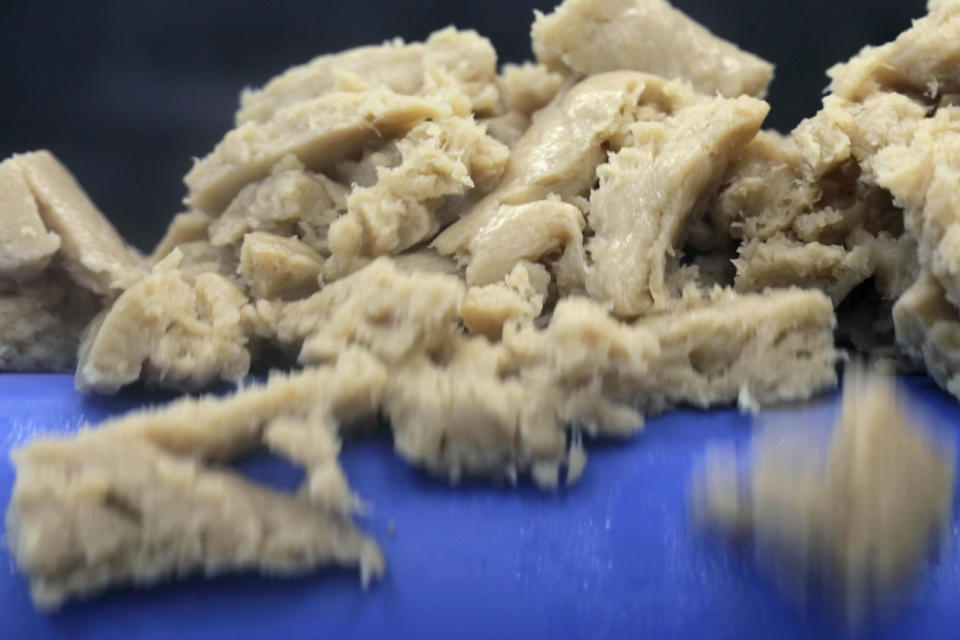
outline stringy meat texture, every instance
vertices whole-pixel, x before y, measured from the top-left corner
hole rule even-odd
[[[585,437],[630,437],[649,415],[678,405],[758,407],[810,397],[837,384],[836,363],[851,349],[927,371],[960,397],[960,74],[960,0],[939,0],[894,43],[869,49],[829,72],[834,82],[821,111],[786,135],[763,130],[772,65],[717,37],[662,0],[568,0],[531,26],[536,61],[500,66],[490,41],[474,32],[446,28],[415,44],[398,41],[318,57],[242,94],[235,126],[186,175],[186,205],[148,259],[128,248],[67,172],[47,151],[15,156],[0,165],[0,368],[16,370],[74,370],[78,389],[108,394],[134,383],[198,392],[222,381],[241,386],[230,396],[180,399],[164,407],[134,412],[59,442],[41,438],[14,454],[18,473],[7,521],[13,556],[30,579],[35,602],[47,607],[115,585],[148,583],[184,574],[247,570],[287,574],[329,565],[358,566],[366,581],[383,571],[383,557],[349,517],[358,504],[338,463],[341,435],[363,432],[355,422],[385,417],[399,457],[451,482],[469,476],[512,482],[527,477],[544,490],[577,482],[586,465]],[[862,512],[835,514],[834,496],[863,489],[847,472],[876,405],[873,383],[851,397],[827,474],[797,494],[804,523],[828,516],[839,537],[823,541],[824,554],[844,558],[856,544],[894,552],[891,575],[915,561],[919,528],[896,540],[871,536],[868,525],[887,517],[871,501]],[[908,507],[920,526],[940,514],[944,465],[897,425],[878,432],[877,450],[902,446],[911,457],[892,474],[919,472],[929,490]],[[217,465],[258,447],[271,448],[308,471],[296,495],[278,494]],[[869,466],[862,471],[882,502],[901,503],[897,487]],[[241,383],[248,373],[277,365],[298,370],[249,388]],[[875,567],[859,556],[842,578],[856,590]],[[724,505],[742,506],[729,492],[714,495]],[[747,528],[766,536],[759,519]]]
[[[104,215],[98,210],[65,167],[48,151],[38,151],[14,156],[0,163],[0,371],[69,371],[76,365],[79,343],[85,327],[95,315],[145,272],[145,261],[126,245]]]

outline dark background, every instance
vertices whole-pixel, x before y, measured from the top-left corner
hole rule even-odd
[[[42,2],[3,2],[0,19],[0,155],[48,147],[70,167],[91,196],[130,241],[147,251],[158,240],[170,217],[180,209],[184,190],[181,180],[194,156],[204,156],[231,126],[239,92],[245,86],[259,86],[276,73],[320,54],[400,36],[409,41],[421,40],[432,31],[449,24],[475,29],[492,40],[503,62],[531,58],[528,30],[534,7],[549,12],[556,0],[312,0],[237,1],[79,0]],[[816,111],[826,82],[825,68],[856,53],[864,44],[888,42],[924,12],[924,0],[807,0],[800,2],[765,0],[673,0],[675,4],[718,34],[776,63],[778,72],[768,98],[774,107],[768,125],[785,131]]]

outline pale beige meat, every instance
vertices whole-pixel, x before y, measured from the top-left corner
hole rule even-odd
[[[530,321],[549,280],[543,265],[519,265],[496,291],[467,290],[458,278],[434,273],[406,273],[383,257],[362,270],[323,289],[307,300],[290,303],[257,304],[263,326],[306,363],[336,361],[351,345],[365,348],[391,368],[384,409],[392,421],[397,449],[407,460],[454,479],[464,474],[511,478],[529,472],[541,486],[555,486],[569,454],[566,432],[571,428],[609,435],[630,434],[642,425],[642,416],[632,406],[658,410],[683,402],[705,406],[743,399],[763,403],[803,398],[834,383],[833,312],[829,299],[817,292],[783,292],[760,296],[720,295],[706,306],[634,326],[615,320],[601,305],[587,299],[559,301],[546,330],[536,329]],[[456,324],[460,317],[470,330],[493,337],[502,332],[502,344],[463,336]]]
[[[509,321],[533,320],[539,317],[543,308],[551,275],[543,265],[536,263],[517,263],[517,264],[501,283],[470,287],[467,291],[460,310],[464,324],[470,332],[476,335],[484,335],[492,341],[500,340],[504,325]]]
[[[545,330],[524,322],[506,322],[501,344],[478,338],[451,340],[445,357],[414,357],[395,369],[385,397],[385,411],[390,417],[398,453],[409,461],[454,481],[464,476],[482,476],[511,480],[528,473],[541,488],[555,488],[565,467],[567,482],[575,482],[586,461],[577,434],[582,430],[594,435],[620,437],[634,433],[644,425],[641,410],[660,411],[680,403],[707,406],[738,401],[747,406],[810,398],[813,393],[836,384],[834,368],[838,355],[833,345],[833,312],[830,300],[818,292],[790,291],[761,296],[726,294],[702,307],[634,325],[616,320],[598,303],[581,297],[560,300]]]
[[[896,94],[876,94],[859,103],[852,103],[836,96],[828,96],[821,111],[798,125],[788,137],[771,132],[760,133],[732,163],[724,182],[726,186],[714,205],[713,216],[718,226],[729,226],[737,236],[764,239],[779,232],[792,231],[804,240],[837,241],[858,225],[892,222],[900,216],[891,203],[889,194],[877,186],[870,170],[870,158],[884,146],[909,140],[917,122],[925,117],[926,109],[909,98]]]
[[[833,342],[835,319],[830,299],[818,291],[791,289],[758,294],[735,294],[724,290],[703,306],[642,320],[636,324],[656,336],[660,345],[660,357],[649,365],[655,374],[642,386],[632,389],[641,405],[655,411],[682,404],[704,407],[736,401],[747,408],[787,401],[808,399],[821,390],[833,387],[836,383],[835,364],[840,356]]]
[[[529,474],[541,488],[555,488],[559,481],[559,473],[567,458],[567,440],[564,427],[552,402],[552,394],[515,376],[507,376],[509,357],[499,345],[493,345],[483,337],[452,343],[453,355],[446,363],[438,364],[427,358],[419,358],[403,367],[402,374],[393,378],[385,399],[384,408],[390,418],[396,452],[408,462],[456,483],[462,477],[484,477],[515,482],[519,476]]]
[[[866,246],[855,246],[851,251],[840,245],[827,245],[816,242],[803,243],[790,240],[781,234],[763,242],[754,242],[741,246],[739,257],[735,262],[737,270],[735,286],[738,291],[750,292],[761,291],[767,288],[778,288],[796,286],[820,289],[838,305],[856,286],[870,277],[874,271],[871,252]]]
[[[574,448],[560,435],[570,427],[608,436],[629,435],[642,426],[643,417],[634,407],[658,411],[677,404],[691,403],[703,406],[749,398],[751,402],[769,403],[806,397],[835,383],[834,365],[837,355],[832,342],[833,313],[829,300],[817,292],[789,292],[767,296],[730,297],[703,309],[663,318],[661,322],[631,326],[615,320],[601,307],[588,299],[564,299],[558,305],[546,330],[538,330],[527,324],[505,326],[503,350],[484,341],[458,342],[446,365],[424,360],[395,379],[387,398],[387,410],[394,424],[396,447],[405,458],[454,479],[464,474],[479,474],[510,479],[529,471],[540,486],[554,487]],[[438,394],[421,394],[422,388],[438,389]],[[718,362],[715,368],[708,368],[714,356]],[[777,356],[767,360],[771,347]]]
[[[77,347],[84,327],[111,298],[143,276],[144,260],[124,243],[105,217],[96,208],[65,167],[48,150],[13,156],[0,164],[0,300],[0,371],[65,371],[77,361]]]
[[[244,186],[267,176],[273,167],[287,155],[294,155],[310,170],[322,169],[347,156],[370,140],[382,137],[389,138],[402,136],[425,119],[443,117],[450,114],[451,108],[447,103],[416,97],[403,96],[383,88],[354,93],[338,92],[294,104],[278,112],[270,121],[263,123],[248,122],[229,132],[210,154],[197,162],[184,179],[190,193],[187,200],[190,205],[211,215],[220,215]]]
[[[263,232],[254,232],[244,235],[237,272],[254,299],[297,299],[309,296],[319,289],[319,278],[323,270],[324,260],[322,256],[299,240],[293,237],[283,237]]]
[[[298,372],[272,375],[267,385],[243,386],[237,393],[221,397],[213,395],[196,398],[185,397],[158,409],[133,412],[115,419],[110,424],[117,429],[138,438],[143,438],[172,453],[212,460],[228,460],[248,452],[259,444],[277,418],[292,418],[312,421],[315,427],[331,429],[362,420],[372,415],[381,401],[388,378],[387,369],[369,354],[359,349],[347,348],[341,354],[335,367],[310,367]]]
[[[889,191],[907,234],[863,233],[855,229],[848,240],[869,247],[876,266],[876,282],[884,298],[892,301],[907,288],[922,267],[922,275],[894,306],[893,320],[897,331],[897,343],[917,362],[922,362],[943,387],[950,387],[952,376],[950,329],[960,318],[956,303],[960,300],[960,222],[956,212],[956,190],[960,153],[960,113],[949,95],[954,93],[957,77],[953,70],[958,51],[954,36],[960,26],[958,1],[930,2],[930,15],[917,21],[893,43],[865,50],[852,60],[831,70],[833,96],[826,98],[823,110],[794,133],[811,165],[825,168],[849,155],[855,158],[862,173],[862,181]]]
[[[194,278],[185,276],[178,268],[182,254],[176,249],[151,274],[123,293],[90,328],[81,346],[75,381],[77,389],[111,393],[139,379],[155,385],[187,390],[203,388],[218,380],[239,381],[249,371],[250,355],[247,344],[251,327],[244,313],[247,297],[225,278],[213,272],[201,273]]]
[[[449,197],[460,196],[475,188],[485,191],[494,186],[501,176],[509,154],[505,146],[485,134],[485,129],[470,118],[448,117],[420,124],[396,144],[402,160],[396,167],[378,169],[376,183],[370,186],[354,188],[347,198],[347,212],[331,224],[329,235],[330,248],[338,269],[346,273],[357,259],[397,253],[432,238],[442,226],[435,210]]]
[[[100,309],[102,304],[97,297],[74,283],[61,273],[50,270],[43,274],[12,289],[0,288],[0,372],[54,372],[71,371],[77,360],[77,346],[84,328]]]
[[[774,572],[779,582],[802,596],[814,584],[829,589],[849,622],[859,623],[872,606],[887,604],[903,582],[918,570],[936,539],[946,532],[952,510],[955,474],[954,445],[934,439],[904,406],[904,400],[892,380],[873,374],[855,373],[845,376],[842,412],[828,446],[824,446],[814,430],[770,426],[755,437],[746,460],[748,477],[743,479],[738,455],[732,445],[714,445],[708,452],[701,472],[693,480],[694,513],[700,521],[730,538],[750,540],[763,567]]]
[[[491,194],[477,203],[435,239],[432,245],[443,255],[463,254],[471,240],[496,216],[501,205],[519,205],[542,200],[553,194],[567,201],[575,197],[587,195],[594,182],[596,167],[606,159],[605,146],[611,145],[635,118],[635,111],[649,83],[652,93],[663,83],[662,79],[630,72],[617,72],[595,76],[580,82],[546,108],[537,113],[532,124],[512,149],[500,186]]]
[[[372,418],[387,418],[399,457],[445,479],[476,477],[513,482],[525,475],[544,490],[578,481],[586,466],[584,436],[626,438],[641,429],[647,412],[738,403],[742,409],[806,398],[837,383],[835,336],[892,358],[894,320],[900,346],[960,398],[960,310],[960,239],[955,186],[960,183],[960,122],[952,37],[960,0],[934,2],[933,15],[898,41],[834,71],[836,94],[788,137],[758,130],[769,108],[762,100],[773,67],[717,38],[662,0],[569,0],[532,27],[538,63],[505,66],[499,76],[491,43],[474,33],[445,29],[421,44],[394,42],[318,58],[244,94],[235,129],[187,175],[189,212],[176,216],[148,264],[126,248],[63,168],[47,153],[19,156],[0,170],[0,280],[0,368],[69,367],[81,328],[104,301],[116,300],[86,328],[75,378],[78,388],[108,393],[134,381],[192,391],[222,380],[241,384],[232,396],[181,399],[159,409],[137,411],[65,441],[36,441],[15,455],[18,478],[8,511],[8,541],[39,605],[50,607],[118,584],[149,584],[173,576],[251,569],[286,575],[328,565],[359,566],[364,583],[384,570],[380,550],[349,519],[360,503],[338,463],[341,434],[363,431]],[[823,545],[836,557],[854,557],[840,581],[878,566],[885,577],[906,564],[868,555],[891,541],[860,526],[893,527],[862,484],[893,493],[914,476],[897,468],[888,479],[872,469],[900,446],[907,461],[930,454],[897,430],[864,437],[859,426],[838,441],[825,472],[751,499],[789,502],[793,527],[825,503],[839,534]],[[224,464],[264,446],[306,469],[298,493],[286,495],[247,482]],[[935,460],[917,474],[922,496],[905,510],[917,529],[893,541],[908,553],[952,472]],[[306,369],[248,388],[240,380],[273,346]],[[742,500],[718,486],[710,513],[746,530]],[[890,402],[876,411],[864,390],[844,420],[860,423],[897,412]],[[805,501],[814,480],[822,498]],[[841,515],[837,495],[855,505]],[[16,240],[18,224],[32,241]]]
[[[396,140],[383,141],[378,139],[369,141],[360,152],[359,157],[347,157],[334,164],[330,172],[331,177],[344,186],[349,184],[349,188],[373,186],[376,182],[378,174],[381,169],[390,169],[398,166],[402,159]],[[343,197],[343,207],[345,211],[347,189]]]
[[[730,159],[757,133],[770,108],[764,102],[751,98],[697,100],[684,92],[681,86],[664,88],[664,93],[673,93],[666,109],[669,117],[659,122],[639,122],[630,129],[635,142],[611,156],[609,162],[598,169],[599,187],[591,193],[589,223],[595,233],[586,246],[593,259],[586,272],[586,288],[591,297],[610,302],[616,314],[622,317],[632,317],[668,308],[675,295],[668,287],[668,272],[679,248],[677,244],[688,217],[708,198]]]
[[[521,261],[538,261],[541,257],[563,250],[570,242],[582,245],[582,236],[586,223],[580,208],[556,199],[547,199],[519,205],[501,205],[493,216],[468,243],[467,248],[471,256],[465,275],[467,282],[472,285],[483,285],[495,283],[501,280]]]
[[[45,227],[60,238],[60,264],[77,284],[98,295],[113,295],[136,281],[144,272],[144,260],[127,246],[110,223],[91,201],[66,168],[47,150],[14,156],[33,193]]]
[[[212,245],[207,239],[183,243],[176,247],[177,257],[172,259],[179,262],[178,270],[187,278],[193,279],[205,273],[218,274],[239,288],[245,288],[243,280],[237,273],[239,265],[238,249],[233,246],[220,247]]]
[[[480,476],[514,482],[519,476],[529,474],[537,485],[548,490],[556,487],[565,466],[567,484],[576,482],[586,462],[578,433],[582,429],[598,435],[626,437],[642,427],[643,417],[626,402],[608,399],[609,384],[651,374],[648,362],[657,352],[657,341],[645,330],[635,330],[610,319],[603,309],[584,299],[580,306],[564,301],[559,304],[547,329],[538,330],[528,323],[506,326],[502,343],[492,343],[484,338],[458,338],[449,342],[450,351],[444,359],[418,357],[409,361],[391,381],[383,406],[390,418],[397,452],[406,460],[454,482],[465,476]],[[597,319],[606,319],[610,325],[598,326]]]
[[[415,354],[440,354],[456,332],[455,323],[465,291],[465,285],[458,277],[441,273],[400,271],[389,258],[379,258],[361,270],[329,285],[307,299],[288,303],[258,302],[257,310],[271,335],[279,344],[297,354],[302,365],[333,361],[350,345],[362,346],[389,365],[398,364]]]
[[[960,399],[960,310],[948,300],[939,281],[928,272],[924,271],[913,285],[903,295],[894,306],[893,313],[897,341],[916,362],[923,365],[940,386]]]
[[[225,246],[239,242],[247,232],[262,231],[285,235],[296,235],[317,251],[328,255],[328,227],[346,208],[347,188],[322,174],[308,171],[295,156],[286,156],[272,168],[269,176],[244,187],[220,216],[213,219],[209,227],[209,241],[216,246]]]
[[[799,148],[791,138],[772,131],[761,131],[749,143],[745,145],[731,162],[722,180],[723,187],[709,208],[709,217],[717,229],[726,230],[734,238],[765,240],[778,233],[790,231],[798,217],[812,210],[823,194],[818,183],[804,176],[804,160]]]
[[[439,255],[434,249],[426,247],[405,252],[393,257],[394,264],[399,270],[410,272],[428,272],[443,273],[451,275],[460,275],[461,270],[453,259]]]
[[[21,569],[31,578],[31,595],[38,608],[57,609],[66,599],[92,595],[119,583],[143,586],[196,572],[206,576],[253,570],[273,576],[298,575],[323,566],[360,567],[365,574],[377,575],[384,563],[376,544],[346,520],[299,499],[250,485],[231,474],[201,467],[193,460],[170,456],[151,444],[120,435],[101,439],[88,432],[72,442],[41,442],[17,455],[18,477],[8,524],[11,547]]]
[[[430,71],[446,72],[455,80],[457,87],[469,97],[472,110],[479,113],[489,113],[496,105],[498,96],[496,82],[496,53],[489,41],[473,31],[460,31],[448,28],[432,34],[425,43],[404,44],[401,40],[390,41],[380,46],[361,47],[336,54],[321,56],[303,65],[292,68],[271,80],[263,89],[244,91],[236,118],[237,126],[249,122],[265,123],[284,107],[334,92],[337,88],[338,74],[349,74],[369,84],[383,86],[399,94],[412,95],[422,94]]]
[[[529,127],[532,121],[530,117],[516,111],[509,111],[501,115],[485,119],[480,121],[486,128],[488,135],[511,149],[515,146]]]
[[[897,237],[883,231],[875,235],[861,229],[857,229],[849,235],[848,242],[856,249],[863,248],[870,252],[870,260],[872,264],[874,283],[877,291],[885,302],[895,302],[919,277],[920,269],[916,239],[908,233],[903,233]]]
[[[866,179],[871,180],[869,162],[871,157],[884,147],[891,144],[903,144],[910,140],[918,123],[928,115],[927,106],[910,96],[884,92],[871,95],[859,102],[852,102],[836,95],[830,95],[823,99],[823,108],[815,116],[800,123],[791,135],[801,152],[812,176],[820,177],[852,158],[862,164]]]
[[[829,294],[839,305],[854,288],[872,277],[881,298],[891,304],[914,279],[917,267],[916,242],[904,230],[903,214],[896,200],[878,181],[874,170],[876,154],[893,141],[907,139],[913,123],[924,110],[904,96],[882,94],[855,105],[831,96],[822,111],[796,128],[789,139],[765,132],[753,140],[728,170],[721,192],[711,205],[710,219],[715,227],[727,228],[741,243],[736,286],[743,291],[790,285],[817,287]]]
[[[810,165],[826,167],[850,155],[859,162],[865,182],[888,190],[896,206],[902,209],[903,227],[918,240],[918,261],[938,279],[955,305],[960,298],[960,240],[954,201],[957,166],[960,110],[940,98],[944,92],[951,93],[950,84],[957,81],[951,67],[959,49],[948,41],[960,25],[957,15],[960,4],[953,0],[930,4],[930,15],[919,20],[893,43],[865,50],[848,63],[832,69],[834,95],[826,98],[823,111],[795,132]]]
[[[960,229],[956,198],[960,152],[960,113],[950,97],[957,77],[952,68],[959,48],[947,41],[960,26],[957,16],[960,2],[931,3],[929,16],[918,21],[892,44],[866,49],[848,63],[831,68],[833,94],[826,97],[820,113],[798,125],[788,140],[768,133],[757,137],[730,167],[721,193],[711,207],[711,221],[743,241],[737,275],[738,288],[751,289],[789,284],[815,286],[827,292],[843,310],[839,335],[852,339],[856,346],[903,359],[893,348],[890,308],[915,280],[921,268],[943,288],[927,287],[946,296],[939,318],[948,323],[960,316],[955,309],[960,296]],[[910,340],[899,339],[900,347],[922,363],[923,332],[917,331]],[[843,302],[848,292],[871,279],[876,293],[862,292],[850,303]],[[914,317],[913,327],[924,326],[919,313],[906,304],[900,306],[904,317]],[[849,305],[875,310],[876,317],[866,317]],[[911,305],[923,297],[915,287]],[[946,385],[942,370],[936,374]]]
[[[878,184],[888,189],[893,194],[896,203],[904,209],[905,228],[918,239],[920,263],[940,281],[949,300],[956,306],[960,305],[960,191],[957,187],[960,182],[960,107],[940,108],[932,117],[919,121],[910,140],[904,144],[891,144],[882,148],[870,161],[870,168]]]
[[[507,112],[530,117],[535,112],[548,105],[561,91],[566,80],[562,74],[551,70],[541,64],[527,62],[519,65],[510,63],[504,65],[497,79],[501,102]]]
[[[212,219],[204,213],[199,211],[186,211],[174,216],[163,237],[154,249],[149,258],[150,265],[154,265],[169,255],[173,249],[185,243],[207,240],[208,232]]]
[[[361,353],[347,353],[335,368],[313,369],[289,376],[274,376],[265,386],[248,388],[229,398],[182,399],[163,409],[137,411],[65,440],[38,440],[13,454],[18,475],[6,518],[11,554],[30,580],[34,602],[42,608],[57,608],[67,599],[86,596],[123,584],[145,585],[194,573],[209,575],[253,569],[271,575],[292,575],[327,566],[359,567],[364,584],[383,573],[384,561],[377,544],[359,531],[349,519],[350,505],[355,503],[337,462],[336,422],[372,415],[387,377],[381,365]],[[307,468],[309,473],[302,493],[288,496],[251,483],[234,473],[205,465],[209,460],[228,460],[263,443]]]
[[[48,265],[61,244],[58,236],[48,231],[41,219],[37,203],[16,159],[8,159],[0,163],[0,279],[22,282],[39,275]]]
[[[680,78],[690,81],[696,90],[707,95],[719,94],[733,98],[744,94],[763,97],[773,75],[773,65],[716,36],[664,0],[566,0],[549,15],[538,14],[532,28],[533,48],[539,61],[551,68],[586,75],[624,69],[647,72],[673,79]]]
[[[618,321],[600,304],[585,298],[568,297],[558,302],[545,329],[539,329],[532,323],[504,325],[503,345],[514,360],[513,367],[527,384],[543,389],[550,398],[548,405],[561,424],[594,435],[621,437],[631,435],[643,426],[643,418],[636,393],[655,372],[652,364],[661,356],[657,336],[646,329]]]

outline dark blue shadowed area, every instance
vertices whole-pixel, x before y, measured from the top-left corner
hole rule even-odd
[[[145,590],[119,589],[89,601],[70,604],[57,614],[39,614],[30,605],[26,584],[5,549],[0,550],[0,638],[158,639],[174,636],[226,639],[323,636],[360,638],[499,637],[801,638],[843,636],[845,631],[820,604],[803,610],[780,597],[766,579],[756,573],[744,554],[691,534],[686,512],[686,485],[692,466],[709,440],[731,438],[744,445],[749,436],[751,419],[732,410],[680,410],[650,420],[645,431],[627,443],[590,443],[587,470],[578,486],[549,495],[523,482],[516,489],[469,482],[456,488],[409,467],[393,455],[389,438],[381,435],[347,443],[342,460],[354,490],[375,508],[359,523],[381,542],[389,566],[385,578],[364,594],[355,572],[329,571],[287,581],[239,574],[211,580],[189,579]],[[64,433],[161,397],[139,389],[112,399],[87,400],[73,391],[69,376],[0,375],[0,449],[4,454],[38,432]],[[960,558],[955,538],[888,619],[862,632],[861,637],[892,638],[955,637],[960,624]],[[905,380],[914,400],[939,428],[958,436],[960,405],[925,378]],[[300,472],[285,462],[259,454],[238,463],[237,468],[252,479],[290,490],[300,481]],[[813,424],[830,423],[836,410],[836,393],[812,405],[770,412],[778,419]],[[11,464],[0,464],[0,500],[6,508],[14,478]]]

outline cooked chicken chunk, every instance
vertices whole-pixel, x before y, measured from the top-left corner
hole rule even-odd
[[[624,69],[653,73],[668,78],[689,80],[699,92],[709,95],[719,94],[731,98],[746,94],[763,98],[773,75],[773,65],[712,34],[705,28],[663,0],[566,0],[549,15],[538,14],[532,29],[533,47],[539,61],[551,68],[586,75]]]

